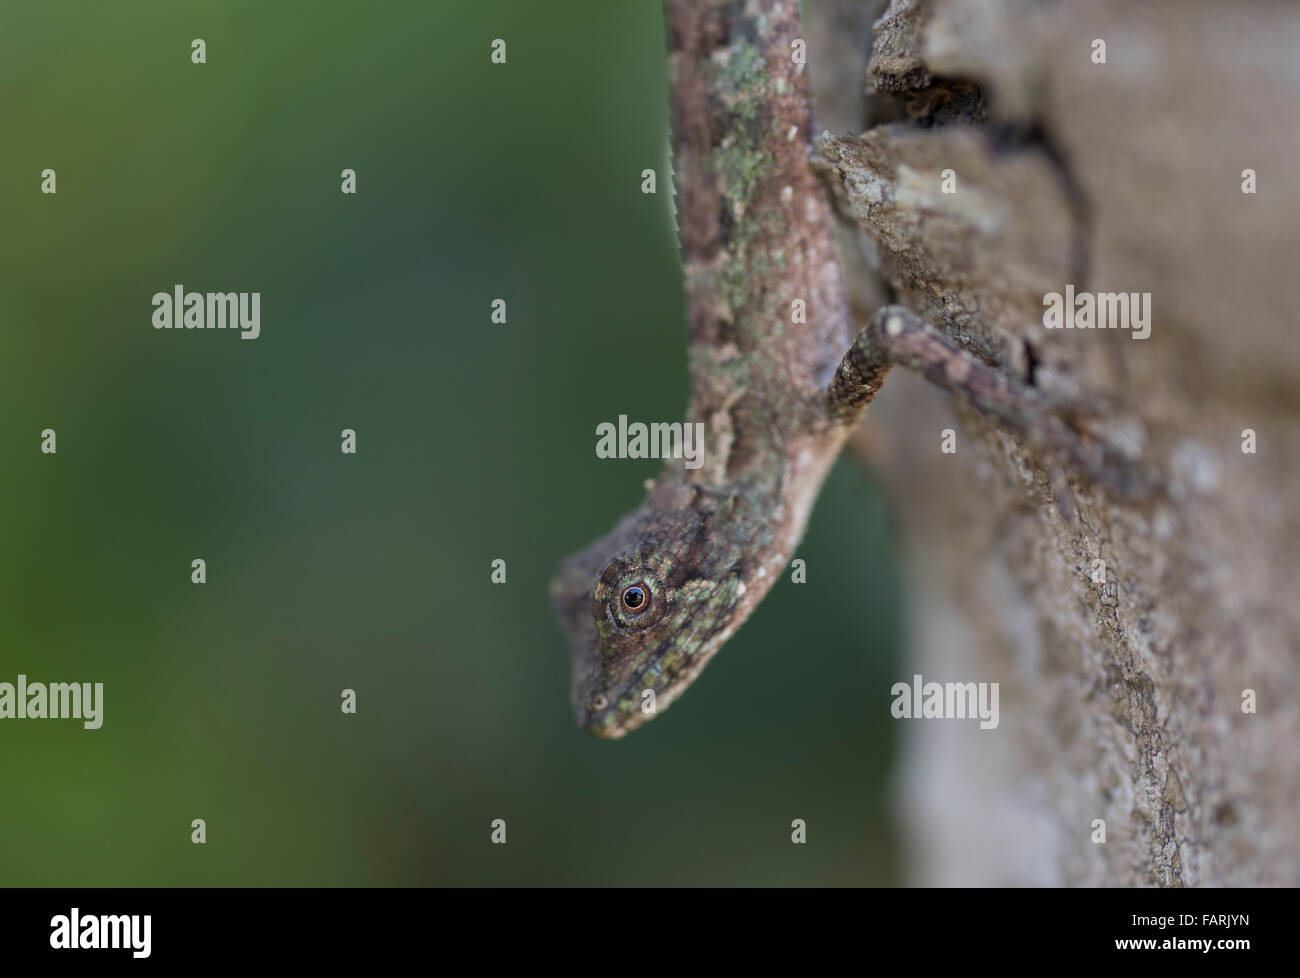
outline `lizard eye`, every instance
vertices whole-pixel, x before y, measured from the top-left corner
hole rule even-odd
[[[651,602],[651,593],[645,584],[639,582],[628,586],[622,593],[621,602],[624,610],[629,614],[638,615],[644,612]]]

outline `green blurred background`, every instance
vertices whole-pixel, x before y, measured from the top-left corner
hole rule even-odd
[[[74,721],[0,721],[0,885],[891,884],[899,873],[885,790],[895,741],[887,691],[897,672],[899,590],[890,517],[875,487],[850,459],[837,466],[798,555],[808,561],[808,584],[781,583],[678,705],[622,742],[593,741],[570,717],[568,645],[549,609],[547,582],[559,559],[598,536],[637,501],[657,462],[597,460],[594,426],[604,419],[680,419],[687,395],[682,284],[665,183],[655,198],[640,194],[641,169],[664,171],[667,119],[662,17],[658,2],[324,4],[226,0],[105,4],[49,0],[5,5],[0,18],[0,464],[5,504],[0,512],[0,680],[105,682],[104,727],[90,732]],[[154,331],[149,297],[178,283],[197,291],[261,291],[262,337],[250,342],[229,331]],[[489,323],[491,299],[508,301],[509,325]],[[489,844],[493,818],[508,820],[508,845]],[[358,171],[358,195],[339,193],[342,168]],[[358,455],[339,453],[342,428],[358,431]],[[790,844],[791,819],[808,821],[808,845]],[[341,689],[357,689],[359,714],[340,713]],[[58,455],[39,452],[44,427],[57,429]],[[207,845],[190,844],[191,819],[207,820]],[[57,170],[57,196],[38,192],[44,168]],[[491,560],[508,561],[508,584],[489,582]],[[491,39],[507,40],[507,64],[490,64]],[[208,561],[208,584],[189,582],[194,557]],[[191,64],[190,41],[207,41],[207,65]]]

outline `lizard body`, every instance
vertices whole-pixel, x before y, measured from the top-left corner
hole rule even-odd
[[[580,726],[598,737],[619,738],[664,710],[684,691],[774,584],[799,542],[820,487],[856,422],[894,364],[917,371],[992,421],[1101,482],[1113,482],[1099,445],[1086,446],[1034,391],[972,355],[904,308],[886,305],[856,336],[838,265],[829,198],[809,162],[812,117],[807,74],[791,52],[799,33],[798,0],[665,0],[681,241],[690,333],[691,399],[687,417],[704,423],[704,462],[692,471],[676,460],[648,484],[646,500],[604,537],[562,563],[551,585],[552,601],[572,643],[572,704]],[[806,305],[806,323],[792,315],[796,299]]]
[[[693,471],[671,462],[651,485],[645,502],[604,538],[565,562],[552,585],[554,603],[574,643],[573,705],[581,725],[598,736],[618,737],[655,715],[644,710],[644,690],[653,690],[659,713],[687,686],[771,587],[800,538],[821,484],[850,432],[850,426],[832,421],[826,406],[826,389],[854,334],[837,262],[829,199],[807,159],[813,123],[806,70],[791,57],[791,41],[800,36],[796,1],[666,0],[680,230],[690,332],[691,400],[687,416],[705,424],[704,465]],[[649,593],[643,605],[630,609],[623,599],[626,588],[639,586]],[[796,298],[806,303],[807,323],[791,321]]]

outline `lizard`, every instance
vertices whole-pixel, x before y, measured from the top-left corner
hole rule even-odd
[[[798,545],[819,490],[857,422],[894,364],[915,370],[991,420],[1098,479],[1106,476],[1100,459],[1032,390],[974,356],[901,305],[884,306],[857,332],[839,267],[830,198],[811,165],[812,109],[807,72],[793,42],[801,39],[798,0],[665,0],[680,245],[686,286],[691,390],[687,416],[705,423],[704,463],[694,470],[672,461],[648,484],[645,500],[602,538],[562,562],[551,584],[552,604],[572,643],[571,701],[579,726],[599,738],[619,738],[661,713],[689,686],[772,587]],[[801,301],[806,322],[793,312]]]

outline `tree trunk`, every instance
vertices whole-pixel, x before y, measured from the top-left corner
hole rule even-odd
[[[866,419],[874,460],[899,501],[910,581],[908,680],[999,682],[1001,724],[993,731],[956,721],[907,722],[898,800],[911,847],[914,884],[1191,885],[1300,884],[1300,592],[1300,503],[1294,461],[1300,454],[1300,353],[1292,288],[1300,253],[1300,191],[1294,153],[1300,120],[1300,8],[1293,3],[1125,2],[1037,4],[1018,0],[896,0],[870,29],[877,5],[823,0],[810,7],[809,58],[821,126],[853,138],[823,142],[823,165],[847,219],[845,264],[860,323],[887,297],[906,305],[980,357],[1076,411],[1086,436],[1119,447],[1158,475],[1159,489],[1142,499],[1122,500],[1073,473],[1055,474],[1052,462],[896,369]],[[1083,291],[1150,293],[1150,336],[1128,329],[1046,329],[1045,295]],[[957,430],[957,454],[940,452],[941,429]]]

